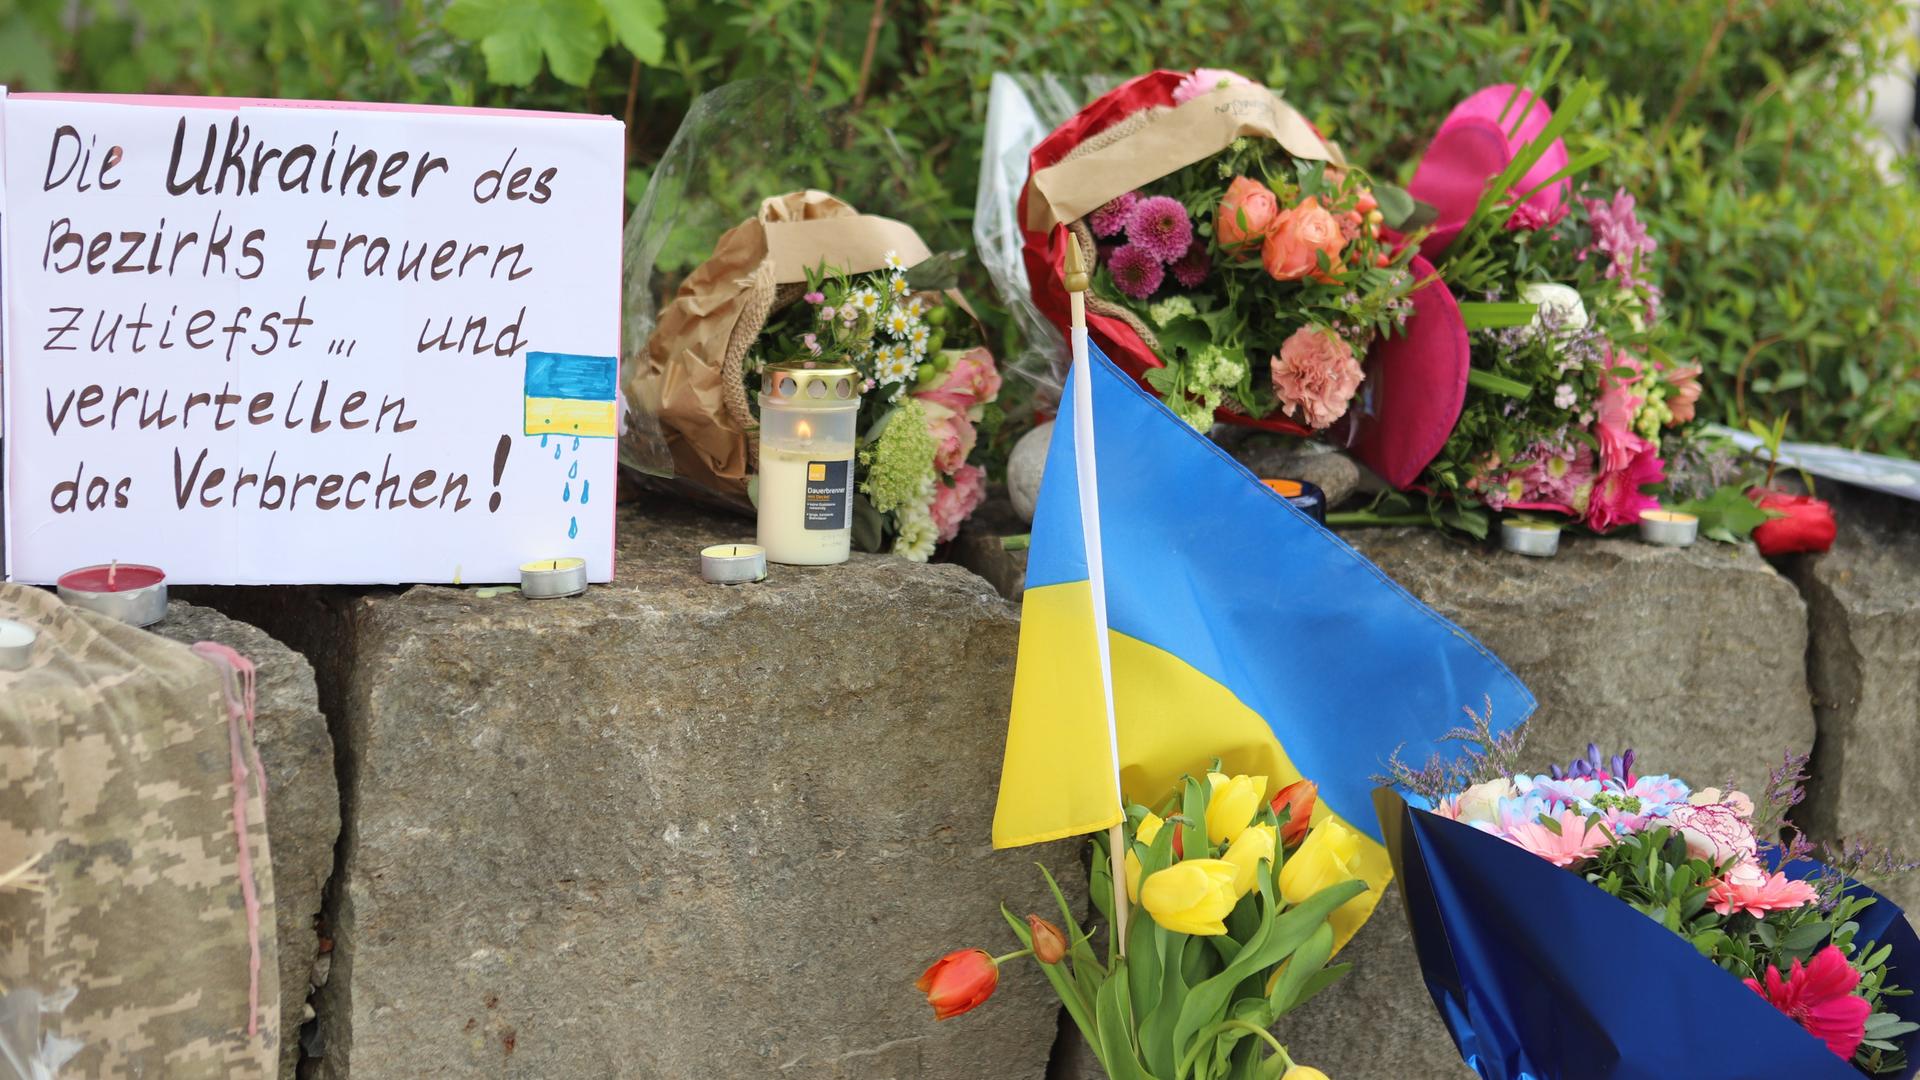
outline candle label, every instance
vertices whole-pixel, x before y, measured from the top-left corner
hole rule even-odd
[[[852,460],[812,461],[808,463],[805,496],[805,529],[810,530],[838,530],[850,528],[852,515],[851,482]]]

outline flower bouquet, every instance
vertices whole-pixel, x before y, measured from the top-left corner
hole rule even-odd
[[[1669,356],[1662,350],[1656,240],[1638,217],[1634,195],[1603,185],[1589,172],[1607,156],[1600,148],[1571,156],[1562,134],[1598,93],[1583,81],[1570,88],[1557,116],[1536,93],[1511,83],[1486,87],[1467,98],[1446,117],[1408,187],[1437,208],[1436,227],[1419,243],[1454,293],[1471,333],[1472,371],[1458,425],[1422,476],[1422,486],[1453,507],[1442,521],[1486,523],[1474,510],[1535,512],[1570,517],[1598,533],[1638,522],[1642,511],[1660,508],[1660,498],[1646,489],[1670,479],[1663,452],[1683,455],[1699,471],[1695,418],[1700,368]],[[1764,518],[1749,507],[1729,508],[1722,500],[1697,507],[1706,533],[1730,540]],[[1701,497],[1734,478],[1729,474],[1690,488]]]
[[[1069,306],[1061,275],[1067,243],[1077,243],[1097,268],[1086,323],[1104,350],[1195,427],[1209,429],[1216,419],[1299,435],[1332,432],[1396,486],[1410,482],[1444,442],[1458,412],[1466,371],[1466,335],[1451,297],[1415,250],[1388,243],[1385,227],[1413,228],[1423,210],[1408,194],[1348,163],[1302,117],[1270,91],[1234,73],[1204,69],[1192,72],[1157,71],[1129,81],[1082,110],[1035,147],[1019,210],[1025,225],[1024,257],[1036,307],[1064,329]]]
[[[770,362],[815,362],[856,367],[863,377],[853,523],[854,546],[925,561],[939,542],[949,540],[984,497],[985,472],[969,462],[981,425],[996,425],[1000,374],[965,303],[953,289],[957,269],[953,258],[931,256],[912,229],[898,222],[862,214],[827,194],[809,190],[766,200],[757,215],[723,235],[710,258],[688,276],[624,378],[628,404],[645,424],[629,423],[630,433],[660,433],[669,460],[655,464],[685,489],[738,508],[751,505],[760,376]]]
[[[975,948],[952,952],[929,967],[917,985],[942,1021],[982,1004],[997,986],[1001,963],[1034,956],[1107,1075],[1115,1080],[1177,1080],[1243,1077],[1261,1080],[1325,1080],[1318,1070],[1295,1064],[1268,1028],[1344,974],[1350,964],[1327,965],[1337,946],[1365,916],[1364,884],[1351,869],[1360,838],[1337,821],[1310,824],[1317,793],[1310,781],[1297,781],[1266,800],[1266,778],[1216,773],[1186,778],[1158,812],[1136,804],[1128,808],[1124,860],[1127,895],[1134,905],[1124,957],[1111,938],[1102,959],[1049,873],[1062,924],[1002,912],[1022,948],[999,958]],[[1095,836],[1088,889],[1102,917],[1113,926],[1111,864],[1106,835]]]
[[[1632,752],[1606,760],[1591,746],[1587,757],[1538,775],[1516,768],[1517,741],[1493,736],[1484,723],[1458,734],[1481,748],[1453,766],[1395,767],[1394,781],[1432,808],[1416,809],[1388,787],[1375,796],[1428,988],[1465,1061],[1488,1080],[1540,1077],[1837,1078],[1864,1074],[1911,1077],[1920,1009],[1902,986],[1920,973],[1920,943],[1898,909],[1849,875],[1905,869],[1853,846],[1832,867],[1810,862],[1808,844],[1784,824],[1784,812],[1799,800],[1806,758],[1788,758],[1758,802],[1735,790],[1697,789],[1676,777],[1641,772]]]

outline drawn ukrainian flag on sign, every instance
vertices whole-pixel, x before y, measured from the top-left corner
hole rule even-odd
[[[1392,874],[1371,800],[1372,780],[1397,747],[1410,760],[1423,762],[1443,731],[1460,725],[1463,707],[1490,702],[1501,725],[1517,724],[1535,708],[1532,694],[1489,650],[1404,590],[1373,564],[1269,489],[1212,442],[1183,423],[1090,345],[1100,517],[1121,781],[1130,800],[1156,803],[1184,773],[1198,773],[1219,755],[1227,772],[1268,776],[1270,793],[1304,775],[1321,787],[1316,821],[1330,813],[1367,839],[1361,870],[1374,902]],[[1071,385],[1054,429],[1033,527],[1012,711],[994,827],[997,848],[1101,831],[1120,821],[1095,641],[1077,485]]]
[[[617,433],[616,402],[618,366],[616,357],[539,352],[527,353],[524,384],[525,434],[615,438]]]

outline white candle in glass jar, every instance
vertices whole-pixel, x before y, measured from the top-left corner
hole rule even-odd
[[[761,406],[757,490],[757,540],[770,562],[794,565],[827,565],[846,561],[850,553],[860,376],[854,368],[782,364],[768,367],[759,400]]]

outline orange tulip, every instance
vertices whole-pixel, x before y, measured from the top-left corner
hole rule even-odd
[[[1028,918],[1032,947],[1035,958],[1044,964],[1057,964],[1066,956],[1068,945],[1064,934],[1060,928],[1046,919],[1030,914]]]
[[[1317,801],[1317,785],[1311,781],[1302,779],[1286,786],[1276,793],[1270,804],[1272,810],[1277,817],[1282,817],[1281,837],[1283,846],[1291,847],[1299,843],[1306,835],[1310,827],[1310,820]]]
[[[998,984],[998,969],[996,960],[982,949],[960,949],[944,956],[931,965],[915,984],[916,988],[925,994],[938,1020],[945,1020],[970,1011],[991,996]]]

